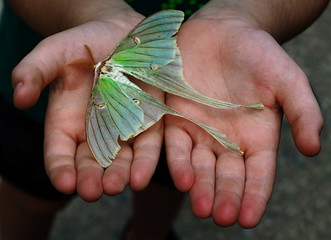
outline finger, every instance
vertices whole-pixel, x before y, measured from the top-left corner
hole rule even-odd
[[[96,201],[102,196],[103,192],[102,177],[105,170],[97,163],[88,147],[87,142],[83,142],[78,146],[75,161],[75,165],[77,172],[77,192],[82,199],[89,202]]]
[[[45,165],[46,171],[53,185],[61,192],[68,194],[72,193],[76,191],[76,171],[74,162],[76,143],[69,137],[61,132],[57,132],[47,133],[47,124],[45,127],[44,153]],[[59,138],[63,141],[58,141]]]
[[[74,61],[81,59],[89,62],[88,56],[86,50],[81,46],[76,44],[75,41],[67,41],[71,37],[70,32],[60,33],[47,38],[39,43],[14,69],[12,73],[12,84],[14,88],[14,103],[19,108],[28,108],[35,104],[39,98],[41,91],[49,84],[57,78],[70,78],[69,80],[63,81],[64,87],[62,88],[70,89],[81,87],[77,84],[80,76],[75,76],[75,72],[79,72],[78,75],[85,72],[93,73],[88,67],[82,68],[75,67],[77,71],[73,71],[75,66],[68,66]]]
[[[54,87],[50,89],[45,122],[45,138],[44,142],[45,162],[46,169],[54,185],[62,192],[71,192],[76,191],[77,177],[75,162],[77,143],[85,141],[85,115],[87,103],[86,97],[89,93],[89,85],[85,84],[81,89],[74,91],[64,91],[61,89]],[[80,79],[84,79],[84,74],[82,74]]]
[[[266,150],[264,151],[258,152],[253,155],[248,157],[245,162],[246,170],[246,175],[245,190],[244,192],[239,216],[238,221],[241,226],[245,228],[251,228],[257,226],[261,219],[264,213],[271,195],[275,176],[276,168],[276,150]]]
[[[163,120],[155,125],[135,138],[133,147],[134,151],[134,159],[131,168],[131,176],[130,185],[132,189],[138,191],[143,189],[147,186],[155,171],[158,161],[159,161],[161,149],[163,141]]]
[[[241,204],[241,201],[244,189],[245,181],[245,167],[243,158],[239,155],[231,152],[225,152],[218,157],[216,167],[216,180],[215,197],[215,201],[212,214],[213,219],[215,223],[221,226],[228,226],[234,224],[237,220]]]
[[[115,195],[121,193],[126,187],[130,181],[130,177],[131,167],[133,156],[132,147],[127,143],[123,143],[121,149],[118,154],[116,158],[112,163],[105,171],[102,181],[103,185],[104,193],[108,195]]]
[[[67,120],[62,118],[60,112],[52,108],[53,105],[51,100],[50,102],[45,123],[45,138],[44,142],[45,158],[45,164],[46,170],[54,186],[60,191],[66,193],[71,193],[76,191],[80,194],[82,198],[88,201],[93,201],[99,198],[103,192],[102,187],[100,174],[102,174],[103,170],[96,162],[89,151],[86,150],[86,143],[84,150],[84,145],[77,148],[77,143],[79,140],[75,134],[77,132],[83,132],[84,124],[84,120],[79,127],[79,121],[72,121],[73,117],[66,113]],[[66,130],[67,128],[73,130],[69,134]],[[77,156],[76,155],[76,149],[77,149]]]
[[[210,216],[212,209],[214,200],[215,182],[215,166],[216,160],[214,154],[208,146],[204,145],[195,146],[192,152],[192,163],[194,171],[195,176],[195,180],[190,192],[191,205],[192,211],[194,215],[200,218],[206,218]]]
[[[14,93],[14,100],[16,107],[24,109],[30,107],[36,103],[39,97],[41,92],[50,82],[56,78],[59,71],[57,62],[63,62],[56,58],[61,58],[62,54],[53,54],[53,49],[56,49],[56,46],[52,45],[50,39],[46,39],[36,46],[36,48],[23,59],[14,69],[12,73],[12,84],[15,90]]]
[[[306,77],[302,71],[298,69],[298,74],[290,78],[294,78],[287,81],[291,83],[295,83],[295,87],[287,87],[281,88],[282,92],[279,93],[280,99],[279,101],[290,124],[292,129],[292,134],[297,148],[304,154],[309,156],[316,155],[320,150],[320,141],[319,137],[323,124],[323,119],[317,102]]]
[[[186,131],[181,126],[185,124],[183,120],[175,117],[169,116],[165,116],[165,141],[167,160],[169,168],[170,173],[173,179],[175,185],[178,190],[185,192],[189,191],[192,186],[194,182],[194,172],[191,163],[192,139]]]

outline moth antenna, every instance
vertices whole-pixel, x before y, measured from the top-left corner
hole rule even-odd
[[[89,46],[84,44],[84,48],[86,49],[88,56],[88,58],[82,58],[75,60],[67,65],[74,67],[81,67],[89,69],[95,69],[96,65],[96,63],[94,57],[92,53],[92,51]]]
[[[87,52],[89,57],[92,62],[94,67],[96,66],[96,62],[91,49],[88,45],[84,44],[84,46]]]

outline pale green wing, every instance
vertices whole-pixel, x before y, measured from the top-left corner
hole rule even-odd
[[[226,102],[211,98],[202,94],[191,87],[185,80],[183,74],[183,68],[182,61],[181,57],[179,53],[179,49],[177,49],[178,54],[175,57],[173,61],[166,65],[152,68],[135,68],[123,66],[119,67],[121,71],[133,76],[138,79],[139,79],[164,91],[170,93],[201,103],[207,105],[217,108],[234,108],[243,107],[248,108],[263,109],[263,104],[256,104],[248,106]]]
[[[161,11],[147,18],[138,25],[117,48],[111,58],[104,63],[106,67],[116,68],[120,71],[135,77],[164,91],[190,99],[197,102],[218,108],[232,108],[245,107],[263,109],[263,104],[257,104],[249,106],[243,106],[239,104],[234,104],[214,99],[206,96],[193,89],[185,80],[183,74],[183,65],[179,49],[177,46],[175,34],[177,33],[183,19],[183,13],[179,11],[172,10],[168,11]]]
[[[120,149],[120,145],[118,143],[118,139],[125,141],[134,136],[144,122],[144,114],[141,108],[130,98],[126,94],[121,88],[118,83],[109,78],[100,78],[94,87],[92,93],[92,97],[89,104],[86,126],[87,141],[95,157],[101,166],[106,167],[110,165],[113,159],[115,159],[117,153]]]
[[[149,68],[153,65],[165,65],[172,61],[176,54],[176,39],[173,37],[177,32],[184,18],[184,13],[176,10],[171,10],[167,11],[162,11],[150,16],[137,25],[120,44],[110,58],[116,61],[120,65],[124,65],[128,67],[139,68],[143,67],[145,68]]]
[[[227,139],[226,135],[222,133],[216,129],[206,125],[202,123],[187,117],[179,113],[173,109],[167,106],[145,92],[139,89],[133,87],[126,84],[121,84],[121,87],[131,99],[134,99],[143,111],[144,115],[144,122],[134,136],[135,136],[144,131],[150,127],[155,123],[165,114],[169,114],[181,117],[190,121],[194,123],[206,131],[222,145],[226,148],[239,153],[243,155],[243,152],[238,146]]]

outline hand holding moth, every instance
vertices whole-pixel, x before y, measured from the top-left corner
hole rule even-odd
[[[252,227],[257,225],[262,217],[271,194],[276,168],[276,160],[283,109],[292,127],[294,139],[300,151],[307,155],[317,154],[319,150],[319,134],[322,124],[321,114],[306,77],[302,71],[290,58],[270,35],[258,28],[238,12],[220,11],[215,16],[216,10],[206,6],[184,24],[179,31],[178,40],[183,59],[185,79],[197,90],[211,97],[235,103],[246,104],[261,102],[267,107],[261,112],[237,110],[217,110],[168,94],[166,96],[166,104],[191,118],[201,121],[222,131],[246,153],[242,156],[223,149],[203,131],[195,126],[177,118],[167,116],[165,123],[165,137],[169,168],[177,188],[183,191],[189,191],[193,213],[197,216],[203,218],[211,216],[217,224],[224,226],[230,225],[237,221],[242,227]]]
[[[244,84],[246,90],[253,91],[249,94],[233,93],[244,80],[254,79],[268,72],[265,67],[258,68],[251,62],[241,61],[237,64],[238,49],[244,53],[241,60],[252,57],[256,52],[243,47],[251,28],[246,28],[248,23],[237,21],[245,27],[237,28],[226,28],[232,25],[201,24],[187,23],[181,32],[182,38],[180,46],[185,60],[192,52],[194,62],[184,62],[188,69],[185,73],[187,79],[196,89],[209,96],[222,100],[227,99],[240,104],[251,104],[262,102],[267,105],[263,117],[257,117],[253,114],[247,119],[236,112],[221,111],[227,116],[219,115],[220,111],[199,105],[191,105],[188,101],[168,95],[166,104],[194,119],[202,121],[223,131],[245,151],[246,165],[240,155],[234,155],[213,142],[211,137],[194,124],[189,128],[180,121],[175,122],[170,117],[167,123],[167,140],[170,154],[169,163],[174,179],[178,188],[185,191],[191,190],[193,212],[198,216],[205,217],[212,214],[216,222],[223,225],[229,224],[236,220],[241,204],[241,224],[245,226],[254,225],[263,212],[271,190],[281,113],[277,103],[287,107],[288,115],[292,114],[292,123],[298,118],[298,112],[290,110],[299,108],[307,102],[303,101],[297,106],[291,105],[288,91],[297,85],[290,85],[286,93],[280,93],[281,84],[277,84],[278,79],[274,72],[284,74],[284,68],[275,70],[270,78],[259,78],[261,83],[252,82]],[[126,19],[128,15],[124,13],[125,21],[105,22],[93,21],[53,36],[47,39],[25,58],[15,71],[13,76],[17,91],[15,96],[16,104],[23,108],[33,104],[43,87],[58,77],[52,88],[46,122],[45,157],[47,170],[55,186],[63,192],[73,192],[77,188],[82,197],[88,200],[96,200],[104,191],[111,194],[115,191],[107,183],[112,182],[117,185],[118,193],[129,183],[132,160],[132,148],[128,145],[124,146],[118,156],[118,161],[105,171],[95,162],[88,149],[84,134],[85,109],[91,86],[91,74],[72,68],[68,65],[78,59],[86,59],[86,53],[82,47],[82,42],[90,46],[97,60],[104,59],[116,46],[133,26],[141,20],[141,16],[133,14],[130,22]],[[155,157],[146,164],[143,170],[149,172],[138,188],[147,183],[157,161],[156,157],[160,143],[160,126],[156,126],[156,132],[152,128],[137,137],[134,142],[135,153],[145,151],[137,146],[145,146],[146,155]],[[267,38],[270,45],[281,59],[290,64],[302,79],[302,73],[297,70],[271,39]],[[210,63],[227,64],[219,69],[227,70],[223,73],[206,70],[220,68]],[[240,36],[241,43],[237,46],[229,40],[231,36]],[[111,171],[118,173],[118,181],[108,181]],[[207,32],[216,39],[203,39],[203,33],[208,29],[217,31]],[[226,209],[226,204],[231,207],[228,216],[220,214],[220,208]],[[227,43],[221,44],[222,37],[218,36],[230,32]],[[313,142],[311,153],[316,152],[316,135],[311,134]],[[204,150],[206,155],[206,162],[196,161]],[[196,75],[196,79],[208,79],[202,82],[206,88],[197,83],[191,75]],[[251,220],[246,217],[255,210],[259,213]],[[222,155],[223,161],[212,161],[210,157],[215,154],[220,160]],[[260,52],[263,60],[273,59],[270,52],[266,57]],[[223,202],[222,193],[229,193],[228,201]],[[251,39],[249,43],[260,46],[258,39]],[[253,192],[255,185],[257,194],[252,194],[253,198],[249,202],[249,193]],[[242,201],[245,177],[249,180],[246,184],[244,197]],[[243,213],[249,208],[249,204],[255,204],[249,213]],[[235,34],[235,30],[245,30],[243,35]],[[306,90],[307,84],[301,80],[309,97],[312,93]],[[261,42],[265,45],[266,36],[262,34]],[[184,140],[181,146],[175,144],[178,140]],[[164,96],[158,92],[152,96],[159,95],[160,100]],[[184,106],[189,106],[192,111],[185,111]],[[308,101],[309,107],[314,105],[314,101]],[[219,191],[215,196],[214,190],[215,185]],[[192,25],[197,27],[195,31],[188,26]],[[223,79],[224,73],[232,76]],[[203,45],[196,45],[198,38]],[[193,150],[192,141],[198,147]],[[257,182],[252,181],[257,173]],[[267,184],[262,187],[262,178]],[[216,92],[210,92],[205,89],[210,88]],[[222,49],[221,58],[217,52]],[[93,47],[96,42],[101,47]],[[211,47],[215,47],[217,51],[211,51]],[[151,153],[147,149],[157,149]],[[191,151],[193,168],[190,162]],[[224,125],[219,123],[227,119]],[[157,146],[152,146],[144,143],[151,143]],[[210,183],[205,192],[206,183]],[[132,39],[134,43],[140,40]],[[263,70],[259,73],[253,70]],[[300,136],[306,136],[304,131]],[[211,148],[208,143],[213,143]]]
[[[243,154],[239,147],[230,141],[219,131],[193,119],[188,118],[165,105],[145,92],[130,80],[128,76],[134,77],[150,85],[172,94],[180,96],[214,108],[232,109],[241,108],[256,109],[260,110],[264,108],[263,104],[243,105],[226,102],[211,98],[200,93],[191,87],[185,80],[183,74],[183,66],[180,51],[177,45],[175,36],[184,18],[184,12],[173,10],[157,12],[145,19],[134,28],[107,59],[97,64],[95,70],[94,83],[90,101],[87,112],[86,127],[87,141],[97,161],[104,167],[108,167],[116,157],[121,147],[118,140],[126,141],[133,137],[137,136],[159,121],[164,114],[171,114],[191,121],[208,133],[227,149]]]
[[[114,164],[112,168],[105,170],[96,162],[87,145],[85,135],[85,121],[86,109],[91,90],[93,77],[92,72],[92,62],[83,46],[85,43],[90,47],[97,62],[107,57],[134,26],[144,18],[129,7],[121,6],[121,10],[109,9],[103,17],[98,10],[97,17],[93,20],[51,36],[42,41],[31,53],[26,56],[13,72],[13,83],[16,88],[14,97],[16,105],[21,108],[26,108],[34,104],[43,88],[51,82],[45,127],[45,163],[48,174],[55,187],[62,192],[67,193],[78,191],[79,195],[86,200],[91,201],[98,199],[103,193],[110,194],[116,194],[122,191],[129,183],[136,182],[130,179],[132,160],[132,148],[130,144],[126,144],[118,157],[120,161]],[[138,186],[147,185],[157,163],[163,136],[162,125],[160,124],[135,139],[135,152],[136,160],[134,165],[141,170],[144,178],[139,180]],[[152,90],[151,94],[161,100],[165,97],[161,91]],[[144,167],[138,167],[141,163]],[[49,27],[46,31],[51,31]]]

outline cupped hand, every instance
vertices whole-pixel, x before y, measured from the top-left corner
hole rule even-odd
[[[13,84],[15,88],[14,102],[18,108],[27,108],[33,105],[38,99],[41,92],[46,86],[50,84],[49,98],[45,122],[45,130],[44,153],[46,170],[54,186],[61,192],[70,193],[77,191],[82,198],[88,201],[95,201],[104,193],[113,195],[121,192],[130,182],[134,189],[144,188],[148,183],[156,166],[163,137],[162,124],[158,124],[136,138],[133,143],[124,144],[117,158],[110,167],[104,169],[96,162],[87,145],[85,133],[85,120],[86,110],[93,82],[93,62],[83,45],[89,46],[96,62],[106,58],[115,48],[126,35],[143,17],[130,9],[125,11],[122,9],[110,15],[109,19],[97,19],[53,35],[44,40],[29,54],[25,57],[13,71]],[[162,93],[156,91],[155,94],[162,98]]]
[[[216,18],[198,14],[186,22],[179,31],[178,40],[183,60],[185,78],[193,87],[208,96],[233,103],[248,105],[263,103],[266,108],[262,110],[244,109],[214,109],[167,93],[166,98],[167,105],[192,118],[217,128],[224,133],[245,152],[243,156],[225,149],[210,136],[200,128],[184,120],[169,116],[165,122],[165,137],[169,168],[177,188],[183,191],[189,191],[193,213],[200,218],[212,217],[218,225],[227,226],[237,222],[243,227],[249,228],[257,225],[262,218],[272,191],[276,168],[276,160],[280,134],[282,115],[285,114],[291,126],[295,144],[302,153],[309,156],[317,154],[320,148],[319,135],[323,122],[320,110],[304,73],[269,34],[259,29],[240,15],[230,14]]]

